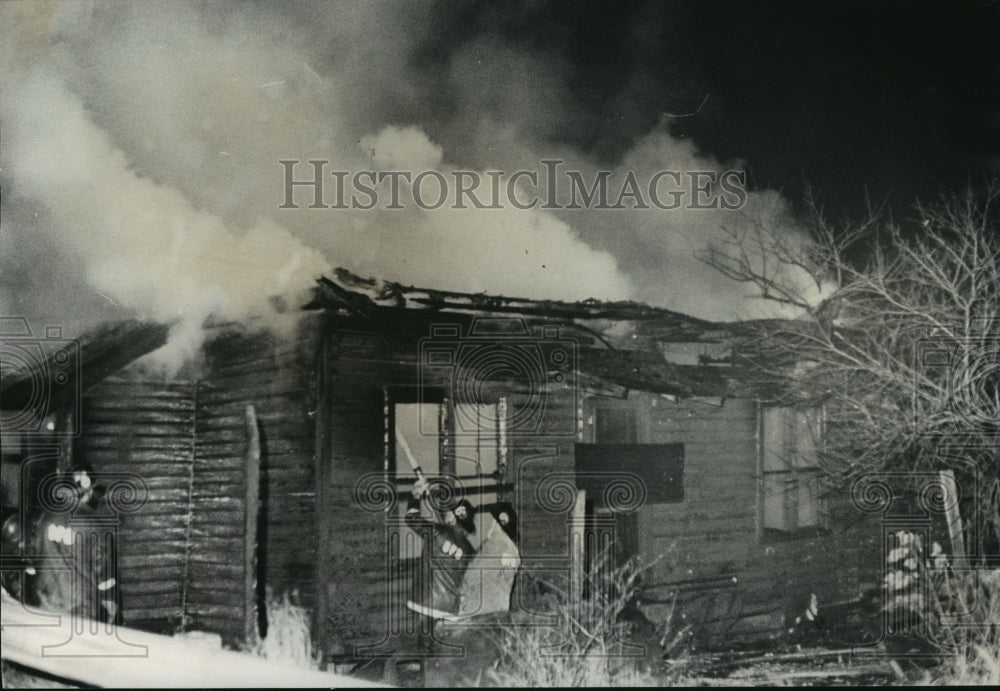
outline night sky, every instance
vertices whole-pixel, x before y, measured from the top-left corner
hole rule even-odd
[[[610,165],[644,132],[664,123],[676,137],[691,137],[701,150],[721,160],[745,162],[752,186],[778,189],[798,201],[808,185],[835,214],[862,214],[869,200],[903,214],[916,197],[926,200],[969,186],[979,187],[1000,171],[1000,2],[880,2],[722,1],[608,2],[576,0],[551,3],[484,2],[457,9],[448,2],[435,6],[441,31],[415,58],[433,63],[474,37],[497,32],[507,41],[561,52],[572,66],[571,87],[581,109],[562,135]]]

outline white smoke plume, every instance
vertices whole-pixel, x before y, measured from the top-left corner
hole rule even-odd
[[[557,157],[589,179],[602,165],[558,136],[562,128],[576,126],[578,108],[565,84],[568,69],[558,57],[490,37],[469,40],[432,65],[418,55],[436,31],[430,4],[343,2],[339,3],[7,3],[0,9],[3,224],[0,230],[0,311],[29,316],[35,324],[62,323],[73,332],[104,319],[137,315],[172,323],[171,346],[160,358],[171,370],[197,349],[205,318],[282,320],[272,309],[274,296],[294,305],[317,276],[335,267],[424,287],[538,298],[636,299],[703,317],[731,318],[747,312],[743,292],[695,261],[692,254],[738,216],[725,211],[577,210],[515,209],[504,196],[501,209],[353,209],[308,209],[308,191],[299,209],[279,209],[284,197],[282,159],[322,159],[338,170],[539,170],[539,160]],[[632,169],[641,180],[661,169],[721,170],[721,165],[700,157],[691,145],[658,131],[644,133],[615,165],[614,181]],[[750,194],[748,209],[782,209],[777,194]]]
[[[141,177],[131,170],[127,159],[87,117],[79,101],[51,77],[33,75],[18,83],[17,98],[4,97],[5,149],[8,173],[16,180],[18,194],[44,205],[48,229],[58,229],[61,251],[80,261],[88,288],[115,305],[140,316],[172,324],[171,345],[160,354],[161,365],[173,372],[198,350],[201,324],[209,317],[238,320],[273,312],[270,298],[288,296],[302,300],[304,290],[329,267],[324,257],[266,218],[242,232],[231,229],[218,217],[195,208],[179,191]]]

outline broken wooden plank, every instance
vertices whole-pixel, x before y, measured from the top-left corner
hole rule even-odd
[[[245,413],[248,440],[245,458],[246,466],[244,540],[244,591],[245,603],[244,630],[245,640],[248,646],[255,645],[259,638],[257,623],[257,563],[258,527],[260,504],[259,497],[261,454],[260,434],[254,405],[247,405]]]
[[[940,472],[940,479],[945,493],[944,500],[944,507],[948,532],[951,545],[951,553],[956,566],[964,565],[966,561],[966,555],[961,515],[959,511],[958,492],[953,470],[945,470]]]
[[[772,686],[779,681],[788,681],[802,679],[833,679],[846,677],[869,676],[895,676],[888,664],[880,664],[855,667],[842,667],[817,670],[795,670],[783,671],[771,669],[760,669],[748,670],[743,673],[734,673],[729,676],[734,679],[759,679]]]
[[[571,518],[571,565],[570,569],[571,575],[570,591],[571,611],[578,611],[583,598],[583,590],[586,577],[585,568],[586,539],[585,530],[585,524],[586,490],[580,490],[577,495]]]

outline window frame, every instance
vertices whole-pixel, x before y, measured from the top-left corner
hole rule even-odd
[[[508,405],[506,396],[499,396],[496,402],[476,404],[456,404],[444,388],[392,387],[383,387],[384,463],[383,471],[387,482],[391,483],[402,500],[398,502],[401,519],[405,511],[406,500],[415,479],[407,460],[397,453],[396,418],[397,405],[422,404],[438,405],[439,410],[438,467],[436,473],[424,468],[425,475],[430,479],[443,476],[463,482],[467,492],[466,496],[474,506],[483,506],[504,499],[502,487],[507,483],[509,446],[508,429]],[[496,406],[497,424],[490,429],[495,441],[495,471],[487,474],[461,474],[456,466],[456,459],[466,457],[471,450],[478,454],[482,443],[482,437],[475,437],[475,443],[469,444],[470,437],[465,438],[465,444],[456,443],[456,405],[473,405]],[[486,485],[495,485],[495,489],[486,492]],[[400,558],[407,559],[418,555],[411,554]],[[406,542],[401,537],[400,546]],[[415,546],[419,550],[419,541]]]
[[[828,530],[829,509],[821,487],[822,471],[817,461],[825,440],[826,412],[824,407],[767,406],[758,400],[758,442],[757,477],[758,499],[758,539],[762,541],[777,541],[814,535]],[[769,478],[790,478],[780,492],[783,498],[781,526],[769,524],[768,500],[771,496]],[[768,444],[774,438],[769,431],[768,412],[780,411],[782,421],[779,435],[781,452],[778,458],[784,458],[785,467],[780,469],[769,468],[769,457],[774,453]],[[802,479],[813,484],[814,489],[809,494],[813,521],[805,526],[798,522],[802,514]],[[800,451],[800,425],[803,418],[812,441],[808,459],[804,461]]]
[[[650,423],[648,415],[648,409],[641,399],[629,398],[610,398],[605,396],[595,395],[586,398],[581,407],[581,416],[577,442],[604,443],[638,444],[651,443],[650,434]],[[618,442],[604,441],[599,433],[599,426],[598,419],[601,413],[626,411],[631,418],[634,435],[634,439],[628,441]]]

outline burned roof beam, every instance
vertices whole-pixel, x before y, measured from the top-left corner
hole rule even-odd
[[[324,276],[317,279],[320,288],[336,301],[340,307],[344,307],[357,316],[365,318],[370,318],[377,307],[376,303],[366,296],[346,289]]]
[[[568,319],[598,319],[621,320],[660,319],[670,316],[686,326],[708,328],[714,325],[667,311],[655,311],[651,308],[633,303],[601,303],[599,308],[587,308],[569,303],[537,301],[523,301],[499,298],[491,299],[488,305],[474,302],[470,304],[448,300],[439,294],[430,292],[427,297],[408,296],[412,302],[439,310],[486,311],[500,313],[508,313]],[[692,331],[701,331],[692,327]]]
[[[378,300],[393,298],[397,305],[404,306],[407,301],[433,309],[441,309],[524,314],[528,315],[577,319],[645,320],[663,320],[668,318],[700,330],[720,330],[718,324],[680,313],[631,301],[602,302],[594,299],[572,302],[498,296],[481,293],[472,294],[446,290],[420,288],[387,281],[383,282],[360,277],[345,269],[337,268],[335,272],[337,280],[348,287],[343,287],[325,277],[318,280],[323,286],[335,286],[344,293],[361,297],[374,306],[381,303],[350,289],[379,290]]]

